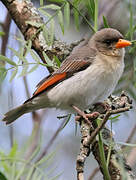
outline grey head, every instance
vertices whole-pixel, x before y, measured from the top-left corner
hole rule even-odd
[[[123,36],[120,32],[115,29],[110,28],[106,28],[96,32],[92,37],[89,42],[89,46],[92,48],[94,48],[98,51],[105,55],[110,56],[122,56],[122,55],[124,52],[124,48],[116,48],[116,46],[117,42],[121,39],[124,39]]]

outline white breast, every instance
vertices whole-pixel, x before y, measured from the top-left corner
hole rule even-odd
[[[105,64],[105,56],[100,58],[104,58],[104,61],[98,61],[86,69],[86,70],[79,72],[70,78],[60,83],[49,91],[47,94],[50,106],[50,107],[54,107],[66,110],[72,111],[71,104],[75,105],[81,109],[84,110],[94,103],[99,102],[107,98],[113,91],[119,79],[123,72],[124,66],[124,64],[123,59],[113,63]],[[110,62],[110,59],[108,59],[108,62]]]

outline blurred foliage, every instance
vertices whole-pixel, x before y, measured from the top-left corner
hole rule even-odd
[[[51,177],[54,170],[53,168],[50,168],[50,170],[45,170],[48,169],[51,165],[55,154],[54,152],[50,154],[45,156],[41,159],[38,161],[36,161],[40,151],[40,143],[37,147],[33,152],[29,158],[24,157],[31,142],[27,143],[29,144],[24,145],[25,148],[22,148],[21,151],[18,149],[18,147],[17,143],[14,143],[9,153],[8,154],[0,150],[0,180],[19,180],[23,178],[26,180],[43,180],[41,179],[48,180],[57,180],[60,175],[54,176],[56,177]]]
[[[28,21],[27,23],[36,27],[41,31],[42,31],[46,42],[49,47],[52,47],[54,39],[55,29],[55,17],[57,17],[58,22],[62,32],[62,34],[65,34],[65,30],[70,26],[71,19],[73,17],[76,30],[80,30],[81,23],[85,22],[91,30],[93,32],[97,31],[99,22],[99,15],[98,10],[99,0],[89,0],[49,0],[52,4],[44,5],[44,0],[39,0],[40,4],[38,10],[41,14],[46,20],[44,24]],[[47,164],[48,167],[48,160],[53,157],[53,154],[43,157],[40,162],[36,162],[35,160],[40,150],[40,146],[38,146],[29,159],[25,160],[23,156],[25,151],[23,150],[20,152],[16,143],[15,142],[8,155],[0,150],[0,179],[3,180],[9,179],[12,180],[18,180],[22,177],[25,177],[26,180],[39,180],[43,178],[49,180],[49,177],[43,171],[44,168],[40,166]],[[42,63],[39,57],[32,49],[32,39],[28,41],[19,38],[15,38],[21,45],[18,50],[8,47],[16,58],[16,62],[12,59],[2,55],[0,55],[0,61],[7,62],[0,66],[0,83],[4,80],[9,70],[13,71],[12,72],[9,81],[12,81],[16,76],[20,77],[25,76],[33,72],[41,65],[47,67],[52,67],[57,70],[61,63],[57,57],[54,57],[53,62],[43,51],[43,56],[45,57],[47,64]],[[131,48],[127,48],[126,59],[128,59],[126,62],[126,66],[124,74],[120,80],[118,86],[116,90],[117,93],[123,89],[128,91],[132,97],[136,100],[136,43],[134,42]],[[135,13],[136,3],[129,1],[124,1],[128,7],[129,17],[128,28],[127,32],[124,36],[128,39],[132,41],[135,37],[136,29]],[[109,23],[106,16],[103,16],[103,27],[109,27]],[[101,135],[99,133],[99,145],[102,153],[103,149]],[[119,116],[116,116],[110,119],[112,121],[117,121]],[[29,62],[27,55],[31,55],[33,62]],[[0,33],[0,38],[6,34],[2,30]],[[102,154],[103,162],[105,165],[106,163],[103,154]],[[26,149],[31,145],[27,144]],[[69,120],[68,118],[65,125],[66,125]]]

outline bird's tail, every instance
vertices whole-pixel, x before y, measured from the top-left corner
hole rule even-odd
[[[16,107],[18,108],[15,108],[8,112],[4,115],[5,117],[1,120],[4,121],[5,121],[7,125],[8,124],[9,124],[13,122],[18,118],[29,111],[27,109],[27,104],[21,104],[23,105]]]

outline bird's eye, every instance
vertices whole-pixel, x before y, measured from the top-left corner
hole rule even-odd
[[[108,39],[109,40],[105,40],[104,43],[108,44],[108,45],[112,43],[112,41]]]

